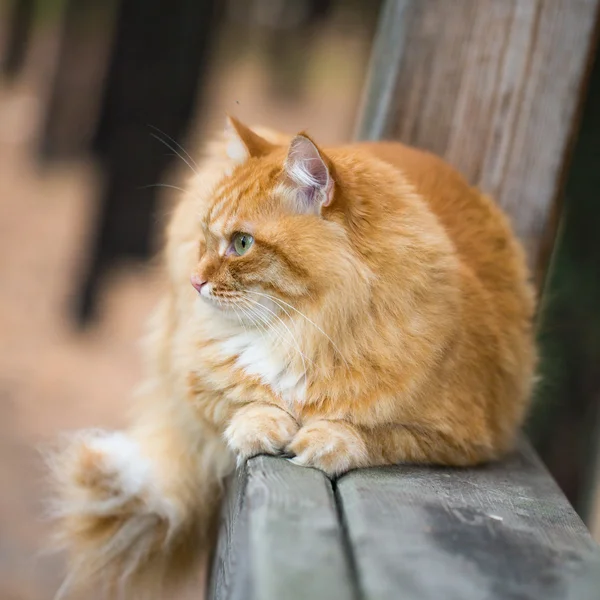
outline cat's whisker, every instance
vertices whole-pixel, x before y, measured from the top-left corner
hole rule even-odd
[[[225,310],[229,307],[228,306],[224,305],[223,301],[217,296],[213,296],[217,301],[221,310]]]
[[[169,184],[159,183],[154,183],[156,184],[151,184],[142,186],[138,189],[158,188],[158,187],[162,188],[173,189],[179,191],[183,193],[188,193],[186,192],[188,191],[181,187]]]
[[[297,346],[296,350],[297,349],[303,357],[314,365],[315,363],[305,354],[301,352],[299,345],[296,340],[296,338],[292,332],[282,319],[273,311],[263,304],[253,299],[249,298],[245,298],[246,302],[251,302],[256,308],[265,310],[277,319],[285,327],[292,337]],[[278,306],[280,308],[284,311],[287,316],[291,319],[291,315],[286,311],[284,307]],[[265,322],[270,323],[263,314],[261,317]],[[290,342],[285,338],[288,343]]]
[[[254,311],[251,305],[246,305],[244,311],[245,313],[260,333],[263,340],[267,339],[274,335],[277,340],[284,343],[289,349],[297,351],[295,347],[290,342],[271,322],[267,320],[265,316],[256,311]],[[287,350],[286,359],[290,354],[291,351]],[[241,304],[237,306],[241,308]]]
[[[238,304],[237,307],[246,317],[252,324],[254,326],[258,329],[264,340],[264,332],[267,331],[264,326],[259,323],[251,312],[250,310],[246,310],[246,308],[240,304]],[[244,325],[246,332],[249,330]]]
[[[270,300],[279,305],[280,308],[290,316],[282,305],[289,307],[317,329],[320,333],[326,337],[340,356],[346,365],[346,367],[350,365],[338,347],[329,335],[324,331],[320,327],[304,314],[290,304],[272,295],[251,290],[245,290],[245,292],[262,296]]]
[[[190,161],[194,165],[196,174],[199,169],[198,163],[194,159],[188,151],[183,146],[183,145],[178,142],[171,136],[166,133],[157,127],[153,125],[149,124],[148,126],[166,138],[182,151]]]
[[[290,339],[284,332],[280,331],[272,321],[268,319],[266,315],[261,314],[260,310],[255,310],[248,305],[248,310],[251,310],[255,316],[264,324],[263,326],[268,336],[275,336],[276,340],[282,344],[283,344],[282,351],[285,352],[285,359],[289,365],[294,353],[298,353],[300,356],[303,363],[304,373],[306,373],[306,360],[312,362],[297,346],[295,338]],[[255,305],[256,309],[261,309],[263,305]]]
[[[277,339],[285,343],[290,348],[296,350],[290,343],[290,341],[284,336],[267,320],[265,316],[254,310],[250,304],[247,304],[243,309],[241,304],[238,304],[238,308],[242,309],[260,333],[262,338],[266,340],[265,335],[269,336],[274,334]],[[248,300],[244,299],[242,300],[246,301]]]
[[[313,361],[303,353],[297,340],[291,330],[283,320],[273,311],[264,305],[255,300],[249,298],[245,299],[251,302],[258,307],[267,311],[280,322],[290,335],[301,358],[303,363],[303,369],[305,374],[307,372],[306,359],[314,365]]]
[[[280,340],[284,342],[289,346],[290,344],[288,340],[267,320],[265,316],[256,311],[253,310],[252,305],[248,304],[246,306],[247,311],[246,312],[251,318],[253,323],[261,332],[262,336],[264,340],[264,332],[268,335],[273,334]],[[242,300],[247,302],[247,298]],[[259,321],[255,320],[259,318]]]
[[[157,135],[153,133],[149,134],[162,143],[184,162],[192,171],[192,172],[198,176],[199,172],[196,165],[196,167],[180,153],[176,149],[163,139]]]
[[[238,320],[244,329],[245,332],[248,333],[248,328],[247,328],[242,315],[241,316],[239,311],[238,313],[238,309],[242,310],[240,306],[236,307],[235,305],[231,307],[235,313]]]

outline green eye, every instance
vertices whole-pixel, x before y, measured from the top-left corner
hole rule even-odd
[[[241,233],[236,233],[233,237],[233,247],[236,253],[241,256],[245,254],[250,248],[254,242],[254,238],[249,234],[239,232]]]

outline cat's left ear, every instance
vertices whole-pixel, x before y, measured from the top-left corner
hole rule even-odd
[[[292,140],[284,166],[284,170],[294,195],[295,203],[295,208],[301,212],[320,214],[322,208],[328,206],[333,198],[334,184],[326,158],[311,139],[304,134],[299,134]]]
[[[267,155],[277,147],[267,141],[238,120],[232,116],[228,116],[226,121],[225,134],[228,142],[227,149],[227,155],[235,162],[239,164],[244,163],[249,157],[257,157]]]

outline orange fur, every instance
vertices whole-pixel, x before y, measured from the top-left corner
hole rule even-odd
[[[222,480],[237,460],[259,453],[294,453],[293,461],[336,475],[355,467],[402,462],[471,465],[495,459],[510,449],[527,406],[535,363],[532,324],[534,301],[523,253],[500,209],[437,157],[394,143],[364,143],[320,150],[304,134],[292,139],[269,131],[260,136],[233,119],[229,128],[231,160],[216,143],[169,225],[165,254],[170,290],[152,324],[150,372],[136,425],[126,434],[82,434],[54,464],[60,486],[62,533],[74,557],[75,579],[90,579],[107,565],[112,584],[129,575],[138,584],[149,571],[168,579],[184,555],[190,559],[209,544]],[[232,250],[232,238],[238,231],[253,235],[254,243],[243,256]],[[188,281],[191,273],[198,288],[205,281],[200,298]]]

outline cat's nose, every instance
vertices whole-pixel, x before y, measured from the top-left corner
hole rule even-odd
[[[197,293],[201,293],[202,288],[207,284],[207,281],[200,277],[198,274],[194,273],[195,274],[192,274],[190,279],[192,286],[199,292]]]

